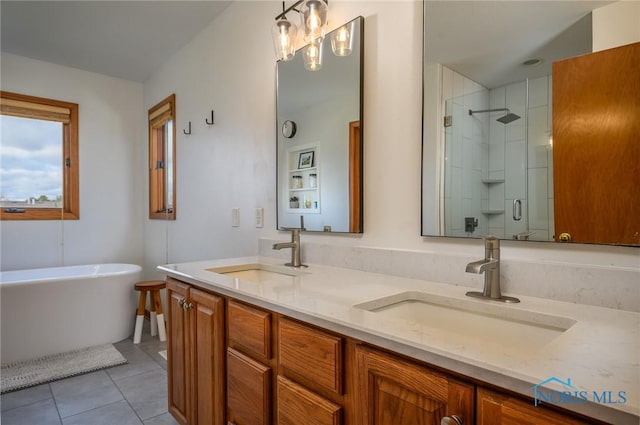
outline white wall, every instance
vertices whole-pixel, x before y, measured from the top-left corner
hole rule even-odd
[[[172,262],[256,254],[258,237],[288,239],[288,234],[276,230],[275,169],[275,61],[269,36],[273,18],[281,8],[281,2],[235,2],[219,17],[145,84],[144,91],[146,109],[171,92],[176,92],[178,107],[178,221],[168,224],[170,250],[168,260]],[[302,240],[338,245],[383,247],[444,253],[482,255],[481,240],[420,237],[421,186],[422,3],[413,1],[353,2],[332,0],[330,29],[359,15],[365,17],[364,115],[364,235],[303,234]],[[502,257],[527,260],[638,267],[638,249],[618,247],[504,241]],[[165,223],[146,220],[146,263],[148,267],[165,261]],[[265,228],[260,230],[253,226],[254,209],[257,205],[265,208]],[[241,208],[241,228],[231,228],[231,207]],[[215,108],[217,124],[208,129],[203,120],[211,108]],[[193,135],[186,137],[180,131],[192,119]]]
[[[265,207],[265,229],[275,229],[276,146],[275,137],[275,64],[270,34],[273,18],[281,7],[280,3],[260,2],[235,2],[174,56],[144,84],[144,111],[171,93],[176,93],[176,131],[177,196],[175,221],[149,220],[145,211],[143,217],[146,236],[145,261],[147,274],[152,274],[157,264],[257,254],[257,231],[254,221],[256,207]],[[231,208],[240,208],[240,227],[231,227]],[[215,125],[207,126],[204,120],[215,109]],[[192,135],[182,134],[190,120],[192,124]],[[138,177],[147,183],[146,173]],[[149,154],[144,142],[145,158]],[[148,191],[145,185],[145,200]]]
[[[624,0],[593,10],[593,50],[594,52],[629,44],[636,42],[640,42],[640,1],[634,0]]]
[[[142,135],[140,123],[144,118],[142,111],[142,88],[141,84],[8,54],[1,53],[1,88],[6,91],[79,103],[80,219],[71,221],[4,221],[0,222],[1,236],[1,266],[3,270],[107,262],[126,262],[142,264],[143,234],[139,219],[143,205],[142,186],[136,168],[140,165]]]

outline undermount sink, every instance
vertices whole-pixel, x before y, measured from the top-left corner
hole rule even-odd
[[[498,343],[506,348],[529,349],[539,348],[547,344],[567,330],[577,322],[568,318],[524,310],[482,301],[460,299],[413,291],[409,291],[359,304],[354,307],[376,313],[380,318],[405,321],[408,325],[419,326],[440,331],[453,340],[475,341],[477,343]]]
[[[256,283],[293,283],[295,278],[306,273],[299,271],[279,266],[255,263],[245,264],[211,268],[206,270],[246,281]]]

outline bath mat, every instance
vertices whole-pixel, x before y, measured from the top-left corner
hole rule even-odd
[[[117,349],[110,343],[59,354],[51,355],[35,359],[2,365],[0,373],[0,393],[4,393],[17,390],[68,377],[82,374],[126,363],[128,362]]]

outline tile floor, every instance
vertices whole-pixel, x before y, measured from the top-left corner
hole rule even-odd
[[[66,425],[173,425],[178,424],[167,411],[167,385],[166,362],[157,352],[166,349],[166,343],[160,343],[156,337],[151,337],[146,328],[141,343],[135,346],[130,338],[113,345],[129,360],[127,364],[73,377],[2,395],[0,399],[1,410],[0,421],[1,425],[47,425],[51,424]]]

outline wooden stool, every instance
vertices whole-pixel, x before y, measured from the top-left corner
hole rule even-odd
[[[156,281],[144,281],[135,283],[135,290],[140,292],[138,304],[133,342],[136,344],[140,343],[146,306],[146,296],[147,292],[151,292],[150,305],[151,336],[159,335],[159,341],[166,341],[166,336],[160,291],[166,287],[165,281],[154,280]]]

